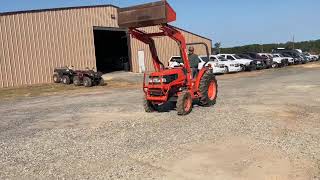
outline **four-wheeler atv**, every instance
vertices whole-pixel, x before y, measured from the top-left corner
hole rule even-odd
[[[89,87],[99,85],[103,85],[105,84],[103,79],[102,77],[102,73],[100,72],[95,72],[94,70],[90,70],[87,68],[88,69],[83,71],[81,70],[73,70],[73,67],[66,67],[62,68],[55,68],[54,70],[53,79],[54,83],[58,83],[62,82],[64,84],[69,84],[73,83],[76,86],[84,85],[85,87]]]
[[[54,83],[58,83],[62,82],[64,84],[71,84],[76,73],[73,69],[74,68],[68,67],[64,67],[62,68],[56,68],[54,69],[53,80]]]
[[[93,70],[88,70],[84,71],[76,71],[76,74],[73,79],[73,83],[75,86],[79,86],[83,84],[85,87],[89,87],[99,85],[103,86],[105,83],[104,84],[104,79],[102,77],[102,73],[100,72],[96,72]]]
[[[135,38],[148,45],[150,49],[155,72],[150,73],[148,77],[144,74],[143,90],[145,94],[144,103],[145,112],[151,112],[156,111],[159,106],[171,101],[176,103],[176,109],[179,115],[186,115],[190,113],[194,102],[198,101],[200,106],[210,106],[214,105],[216,101],[218,88],[217,81],[211,67],[204,66],[199,72],[197,76],[193,78],[187,53],[187,45],[183,34],[173,26],[166,24],[176,20],[176,14],[174,11],[166,1],[161,1],[159,2],[152,3],[126,8],[122,8],[118,10],[118,23],[121,28],[128,28],[131,35]],[[183,63],[183,67],[166,68],[160,60],[157,54],[154,38],[158,38],[160,37],[168,37],[175,41],[179,47],[180,53],[180,57],[182,57]],[[147,33],[138,28],[142,27],[154,26],[159,25],[160,32]],[[189,45],[203,44],[205,43],[194,43]],[[208,48],[206,45],[207,55],[209,52]],[[146,78],[149,78],[148,82],[146,82]]]

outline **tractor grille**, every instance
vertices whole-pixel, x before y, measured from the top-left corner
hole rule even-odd
[[[164,96],[164,95],[161,89],[149,89],[149,92],[151,96]]]

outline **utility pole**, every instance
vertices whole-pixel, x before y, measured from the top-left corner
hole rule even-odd
[[[295,48],[295,35],[293,35],[292,39],[292,43],[294,43],[292,45],[294,51]]]

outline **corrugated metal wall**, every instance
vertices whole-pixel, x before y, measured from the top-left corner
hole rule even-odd
[[[111,14],[116,15],[117,8],[111,6],[109,7],[100,7],[88,8],[70,9],[50,11],[24,13],[0,16],[0,64],[1,68],[0,79],[0,87],[8,87],[51,82],[52,71],[56,67],[68,65],[73,65],[77,68],[96,67],[93,33],[93,26],[117,27],[117,21],[111,18]]]
[[[165,65],[167,65],[169,60],[172,56],[178,56],[180,55],[179,50],[179,48],[175,41],[167,37],[163,38],[156,38],[155,41],[159,58],[161,62]],[[131,38],[132,60],[132,66],[133,72],[139,72],[138,53],[139,50],[143,50],[145,54],[145,61],[146,71],[152,71],[154,70],[150,51],[148,46],[133,38]],[[185,37],[187,43],[200,42],[206,43],[208,45],[209,49],[209,53],[211,53],[212,42],[210,40],[196,35],[185,31],[180,29],[180,30],[183,34]],[[195,53],[199,55],[205,55],[206,53],[204,46],[199,45],[195,45],[197,46],[194,46],[195,50]],[[141,29],[144,31],[149,32],[159,32],[159,27],[155,26],[155,27],[145,28]]]
[[[96,67],[96,63],[94,45],[93,26],[108,27],[118,27],[116,19],[112,19],[110,15],[116,15],[117,8],[113,6],[104,6],[102,7],[92,7],[42,11],[36,12],[28,12],[5,15],[0,15],[0,87],[9,87],[45,83],[51,82],[52,72],[55,67],[71,65],[78,69],[83,69],[87,67]],[[132,72],[139,72],[138,55],[138,50],[144,50],[145,54],[145,63],[147,71],[153,70],[150,53],[148,47],[135,39],[130,39],[131,44]],[[168,38],[156,39],[159,56],[165,65],[172,55],[179,55],[178,47],[173,41]],[[206,42],[211,50],[211,41],[192,34],[187,32],[183,32],[186,37],[187,42]],[[196,46],[196,53],[205,55],[205,51],[200,51]],[[150,31],[156,31],[155,27],[151,28],[144,28],[144,30]]]

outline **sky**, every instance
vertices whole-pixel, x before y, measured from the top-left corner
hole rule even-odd
[[[295,37],[295,41],[299,41],[320,39],[320,0],[196,0],[167,0],[177,13],[177,21],[172,24],[195,33],[212,39],[214,44],[216,42],[221,42],[223,47],[230,47],[251,44],[274,43],[280,43],[292,40],[293,35]],[[120,7],[124,7],[144,3],[151,2],[157,0],[0,0],[0,12],[4,12],[50,8],[78,6],[105,4],[112,4]]]

